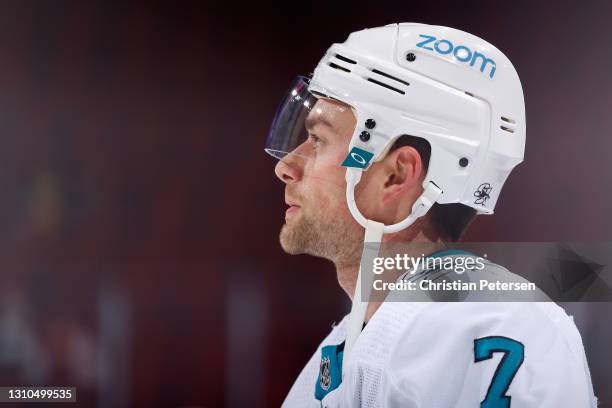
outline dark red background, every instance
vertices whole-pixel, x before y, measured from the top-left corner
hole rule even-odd
[[[610,2],[402,2],[242,4],[66,2],[34,1],[0,4],[0,187],[3,194],[0,203],[0,385],[77,385],[80,406],[118,407],[137,406],[278,406],[301,368],[334,321],[341,318],[349,306],[329,263],[303,256],[290,257],[282,253],[277,238],[285,210],[282,185],[273,175],[274,160],[263,153],[265,134],[277,104],[293,75],[310,73],[331,42],[342,42],[351,31],[398,22],[421,22],[451,26],[479,35],[498,46],[513,61],[522,80],[527,106],[527,160],[510,176],[493,217],[479,218],[465,238],[489,241],[610,241],[612,194],[610,111],[612,107]],[[596,389],[604,407],[612,407],[609,349],[612,338],[608,304],[568,305],[582,331]]]

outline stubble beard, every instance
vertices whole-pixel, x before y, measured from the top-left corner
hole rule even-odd
[[[299,217],[284,224],[280,233],[280,242],[284,251],[290,254],[306,254],[330,260],[337,266],[344,265],[358,264],[361,255],[363,235],[363,230],[352,218],[332,216],[322,210],[322,214],[315,216],[303,212]],[[300,211],[305,210],[301,207]]]

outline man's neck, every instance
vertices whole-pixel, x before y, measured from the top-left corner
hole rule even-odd
[[[402,254],[415,257],[423,255],[424,248],[429,248],[429,250],[425,249],[426,254],[434,252],[444,241],[439,235],[427,234],[420,229],[416,232],[404,231],[397,233],[383,236],[383,242],[381,248],[380,256],[390,257],[400,252],[394,252],[392,244],[397,244],[401,249]],[[353,300],[355,292],[360,260],[355,260],[351,262],[341,264],[336,264],[336,271],[339,284],[349,297]],[[382,301],[370,301],[367,309],[365,322],[369,320],[382,304]],[[396,280],[405,272],[403,271],[397,271],[390,273],[385,271],[386,277]],[[418,245],[412,250],[407,244],[424,244]]]

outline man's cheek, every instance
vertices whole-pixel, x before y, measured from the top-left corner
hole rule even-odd
[[[349,212],[348,207],[346,203],[345,190],[343,189],[336,189],[328,191],[327,195],[321,200],[320,211],[324,211],[328,214],[329,218],[340,220],[345,214]]]
[[[311,173],[313,177],[325,182],[328,185],[342,188],[346,188],[346,181],[345,179],[346,169],[341,165],[344,160],[345,153],[334,153],[319,157],[312,162]]]

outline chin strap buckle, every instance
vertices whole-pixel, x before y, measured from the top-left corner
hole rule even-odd
[[[438,199],[442,193],[442,190],[434,183],[430,181],[421,196],[417,199],[413,205],[412,209],[412,213],[415,219],[425,215],[428,211]]]

